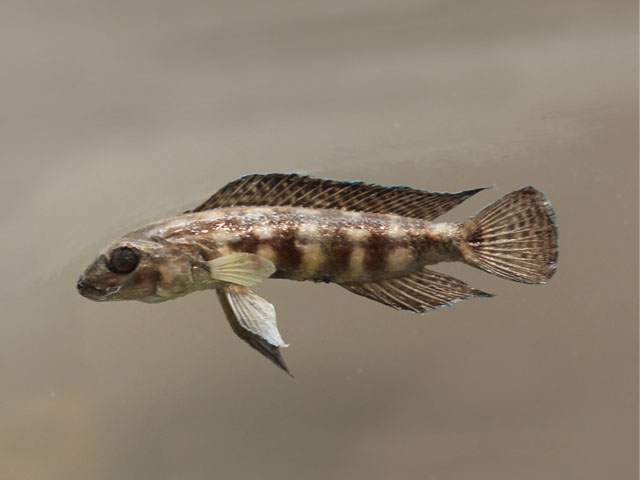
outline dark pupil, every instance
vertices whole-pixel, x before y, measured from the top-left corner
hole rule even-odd
[[[110,262],[111,270],[117,273],[130,273],[136,268],[139,262],[139,257],[137,252],[133,249],[129,247],[119,247],[113,251]]]

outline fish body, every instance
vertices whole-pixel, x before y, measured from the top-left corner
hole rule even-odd
[[[233,207],[187,214],[147,226],[124,237],[135,241],[139,239],[167,244],[181,245],[201,260],[207,261],[236,252],[257,254],[273,262],[276,269],[272,277],[292,280],[342,283],[370,281],[408,273],[428,264],[459,260],[461,255],[455,244],[460,225],[451,223],[435,223],[396,215],[296,207]]]
[[[276,327],[274,306],[251,292],[250,287],[269,277],[302,281],[331,282],[395,308],[422,313],[469,298],[491,295],[471,287],[452,277],[429,270],[426,266],[442,262],[460,261],[509,279],[529,283],[543,283],[554,274],[557,263],[557,230],[554,213],[546,196],[532,187],[525,187],[504,197],[464,222],[451,223],[435,222],[435,218],[482,189],[451,193],[435,193],[403,187],[385,187],[357,182],[339,182],[292,174],[249,175],[230,183],[197,208],[172,218],[156,222],[133,231],[106,248],[87,269],[78,282],[79,293],[93,300],[138,300],[154,303],[172,299],[199,290],[215,289],[232,329],[248,343],[288,372],[278,348],[285,345]]]

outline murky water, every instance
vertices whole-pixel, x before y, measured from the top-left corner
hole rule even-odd
[[[62,1],[5,2],[0,20],[2,43],[2,270],[0,342],[0,479],[72,479],[417,478],[445,479],[634,478],[637,472],[638,288],[638,22],[636,1],[484,2],[397,1],[262,2]],[[494,186],[444,217],[459,220],[513,189],[530,183],[546,191],[558,212],[561,236],[560,268],[554,280],[542,287],[511,283],[463,266],[447,265],[440,269],[499,296],[460,304],[422,317],[395,311],[334,286],[268,281],[258,291],[277,306],[281,333],[291,345],[284,353],[297,379],[287,377],[232,335],[213,294],[203,292],[161,305],[91,303],[74,292],[77,275],[106,242],[140,224],[185,210],[242,173],[289,171],[446,191]]]

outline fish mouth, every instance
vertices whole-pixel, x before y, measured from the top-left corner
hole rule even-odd
[[[102,289],[94,286],[87,282],[81,278],[77,283],[77,289],[80,294],[86,298],[93,300],[106,300],[109,295],[114,293],[119,290],[119,287],[111,287],[106,289]]]

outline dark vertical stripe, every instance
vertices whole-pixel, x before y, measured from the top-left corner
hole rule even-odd
[[[338,229],[323,246],[324,253],[326,258],[325,264],[326,276],[334,278],[340,274],[346,272],[349,268],[350,257],[354,247],[352,240],[346,235],[342,229]]]
[[[394,246],[390,239],[385,235],[384,231],[372,229],[369,236],[363,244],[365,250],[364,269],[367,272],[378,272],[386,268],[386,259],[391,250]]]
[[[424,229],[419,231],[416,235],[412,236],[410,244],[419,259],[427,255],[436,248],[436,240],[431,233],[429,233],[427,229]]]
[[[278,277],[286,277],[297,270],[300,266],[301,260],[301,252],[297,247],[295,241],[295,228],[288,227],[279,229],[274,234],[274,236],[269,243],[276,253],[276,261],[278,268]]]

